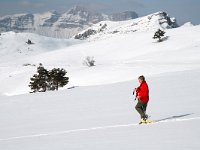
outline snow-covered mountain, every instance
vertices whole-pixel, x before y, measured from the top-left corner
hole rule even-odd
[[[150,15],[126,21],[118,22],[107,21],[103,21],[94,25],[83,31],[79,33],[74,37],[77,39],[90,39],[106,37],[111,36],[114,34],[122,34],[131,32],[146,31],[155,31],[158,29],[162,29],[162,30],[174,28],[178,27],[178,25],[175,18],[171,18],[166,12],[158,12],[156,13],[150,14]]]
[[[45,150],[75,150],[131,150],[135,149],[144,150],[167,150],[171,149],[180,150],[200,150],[199,138],[200,112],[199,107],[200,103],[198,95],[200,91],[200,25],[194,26],[189,23],[177,28],[173,28],[173,19],[167,19],[159,13],[134,20],[117,22],[102,22],[92,26],[91,31],[101,29],[102,31],[90,36],[89,40],[61,39],[57,39],[45,37],[30,33],[23,33],[5,32],[0,35],[0,140],[0,150],[36,150],[40,149]],[[30,90],[28,86],[30,79],[36,72],[36,68],[39,63],[43,64],[45,68],[50,69],[57,67],[63,68],[67,70],[69,79],[69,84],[60,91],[43,93],[29,94]],[[150,89],[150,101],[146,112],[158,123],[138,126],[139,116],[134,107],[136,103],[132,94],[133,89],[138,86],[137,76],[144,74]],[[159,43],[152,39],[156,28],[164,28],[168,39]],[[88,55],[95,58],[95,67],[90,67],[86,66],[82,63]],[[29,45],[26,43],[29,38],[34,44]],[[42,23],[49,25],[48,21]],[[57,20],[56,14],[53,20]],[[73,86],[74,88],[66,89]]]
[[[0,31],[3,32],[7,31],[24,32],[31,32],[46,36],[54,37],[59,38],[68,38],[85,29],[94,24],[104,20],[108,20],[119,21],[137,18],[138,16],[135,12],[131,12],[127,11],[128,12],[119,13],[108,15],[94,12],[80,6],[75,6],[65,13],[61,14],[55,11],[51,11],[40,14],[17,14],[9,16],[1,17],[0,20]]]
[[[90,37],[89,40],[59,39],[50,38],[28,33],[17,33],[9,32],[3,33],[0,37],[0,65],[2,66],[0,80],[5,86],[0,87],[0,93],[9,95],[25,93],[29,92],[28,84],[31,76],[36,70],[36,65],[43,63],[46,67],[50,69],[55,66],[65,68],[69,73],[70,81],[68,86],[82,86],[120,82],[132,79],[140,74],[150,75],[171,71],[189,70],[188,69],[199,67],[199,59],[200,55],[198,50],[199,48],[199,26],[193,26],[165,29],[168,40],[161,43],[157,43],[151,38],[154,34],[154,30],[149,30],[149,26],[155,27],[155,24],[150,24],[146,27],[146,22],[141,24],[141,30],[137,32],[131,32],[131,25],[134,21],[134,19],[130,21],[124,21],[117,23],[111,22],[111,26],[102,33],[99,33]],[[94,57],[97,66],[93,68],[88,68],[82,64],[87,56]],[[114,31],[119,29],[119,33],[111,34],[105,31]],[[34,44],[29,45],[26,43],[29,38]],[[136,21],[144,20],[148,18],[148,16],[135,20]],[[11,85],[5,83],[16,83]],[[126,28],[127,24],[130,25]]]

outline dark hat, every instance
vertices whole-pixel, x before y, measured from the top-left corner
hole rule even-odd
[[[137,78],[144,81],[145,81],[145,77],[142,75]]]

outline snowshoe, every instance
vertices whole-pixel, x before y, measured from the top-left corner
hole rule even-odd
[[[152,120],[144,119],[140,119],[142,120],[138,123],[141,124],[150,124],[155,122]]]

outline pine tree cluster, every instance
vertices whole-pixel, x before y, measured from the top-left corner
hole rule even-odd
[[[43,92],[50,91],[58,90],[59,87],[63,87],[68,84],[69,80],[69,77],[65,77],[66,73],[65,69],[61,68],[55,68],[51,70],[48,71],[48,70],[44,68],[42,64],[40,64],[37,68],[37,74],[34,74],[33,77],[30,78],[31,82],[30,82],[29,86],[31,89],[32,90],[31,93],[39,92]]]
[[[153,38],[156,39],[158,38],[159,39],[158,42],[161,42],[162,40],[163,35],[164,37],[165,32],[159,29],[157,30],[159,31],[156,31]]]

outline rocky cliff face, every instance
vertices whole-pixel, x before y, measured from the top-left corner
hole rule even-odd
[[[7,16],[0,18],[0,27],[1,31],[8,31],[12,30],[17,31],[15,30],[22,31],[32,29],[34,22],[34,15],[32,14],[16,14],[18,15],[8,16]]]
[[[75,6],[65,13],[61,14],[55,11],[51,11],[40,14],[18,14],[9,16],[1,17],[0,20],[0,32],[12,31],[19,32],[31,32],[39,34],[46,36],[61,38],[67,38],[72,37],[72,36],[98,22],[106,20],[119,21],[137,18],[138,17],[136,13],[134,12],[128,12],[120,13],[109,15],[98,13],[90,11],[83,7],[77,6]]]
[[[157,21],[158,24],[163,28],[169,29],[170,28],[174,28],[178,27],[178,25],[175,18],[171,17],[165,12],[161,12],[163,11],[159,12],[158,12],[147,16],[148,20],[151,21]]]
[[[106,38],[113,35],[114,34],[123,34],[136,32],[141,31],[139,32],[150,31],[155,31],[159,29],[165,30],[170,28],[174,28],[178,27],[177,23],[175,18],[170,17],[166,12],[158,12],[146,16],[135,19],[134,19],[127,21],[116,22],[108,21],[103,21],[90,27],[87,29],[74,36],[75,39],[81,39],[79,40],[89,39],[94,40],[92,39]]]

